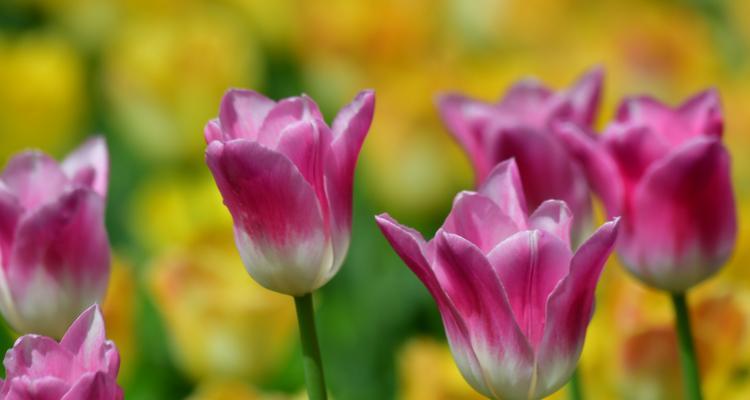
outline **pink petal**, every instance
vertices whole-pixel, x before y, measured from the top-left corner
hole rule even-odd
[[[570,231],[573,220],[573,215],[565,202],[558,200],[547,200],[540,205],[532,214],[529,218],[529,228],[542,230],[554,235],[569,247],[571,246],[570,237]]]
[[[540,82],[533,78],[526,78],[518,82],[511,86],[496,106],[496,116],[500,115],[502,124],[506,126],[524,126],[534,129],[543,129],[548,124],[548,119],[554,111],[555,106],[550,101],[554,94],[551,90],[547,88]]]
[[[541,397],[553,392],[566,383],[577,365],[584,341],[586,330],[593,312],[595,291],[602,269],[613,249],[617,237],[618,219],[603,225],[579,248],[570,262],[570,272],[551,294],[546,304],[546,321],[543,338],[539,347],[537,356],[540,378],[537,396]]]
[[[582,167],[589,185],[602,201],[610,217],[617,216],[622,213],[624,193],[624,183],[617,165],[608,152],[597,143],[595,138],[587,134],[574,124],[565,123],[556,125],[555,131],[572,156]]]
[[[535,230],[519,232],[497,245],[488,255],[488,259],[506,290],[509,303],[519,327],[533,348],[537,348],[544,332],[545,316],[547,299],[554,288],[567,273],[572,255],[568,245],[555,236],[544,231]]]
[[[270,150],[257,143],[246,140],[236,140],[225,143],[215,141],[208,145],[206,159],[226,204],[234,220],[236,241],[248,271],[261,284],[271,289],[285,293],[304,294],[317,285],[321,285],[330,278],[326,260],[331,257],[328,231],[324,223],[322,210],[314,189],[304,178],[294,164],[282,154]],[[301,293],[295,293],[299,290],[307,290]]]
[[[60,342],[61,346],[76,355],[77,362],[84,368],[88,370],[99,370],[107,372],[111,377],[116,378],[119,368],[119,355],[112,342],[108,341],[106,337],[104,320],[99,306],[95,304],[83,312],[73,323],[67,331]]]
[[[714,136],[721,137],[723,133],[723,116],[720,98],[718,92],[714,89],[710,89],[697,94],[686,101],[681,105],[677,111],[682,119],[689,125],[689,130],[694,136],[701,135]]]
[[[109,158],[106,141],[103,136],[97,136],[90,139],[85,142],[65,158],[61,164],[62,170],[73,183],[84,185],[91,188],[102,196],[106,198],[108,185],[109,171]]]
[[[9,257],[17,223],[23,212],[24,211],[17,198],[10,192],[6,186],[0,183],[0,268],[4,268],[9,260]]]
[[[477,247],[459,236],[439,230],[436,236],[436,253],[434,263],[435,276],[443,289],[467,325],[470,340],[491,388],[496,395],[511,397],[508,393],[527,393],[531,384],[534,359],[533,350],[516,322],[503,286],[489,262]],[[503,393],[496,392],[500,388],[506,388]]]
[[[472,192],[462,192],[457,195],[450,213],[442,227],[447,232],[455,234],[468,240],[481,249],[483,253],[487,253],[498,243],[507,237],[518,231],[520,227],[503,212],[494,201],[483,195]]]
[[[239,89],[231,89],[223,97],[220,105],[219,118],[220,123],[215,124],[220,127],[223,134],[221,137],[212,125],[209,132],[207,127],[206,139],[208,144],[212,140],[227,141],[233,139],[245,138],[253,140],[257,139],[259,131],[267,115],[277,103],[254,91]]]
[[[33,331],[60,338],[68,326],[82,310],[102,298],[108,285],[110,262],[110,253],[108,237],[104,224],[104,206],[102,197],[88,188],[79,188],[65,193],[56,200],[26,215],[19,221],[7,273],[7,277],[17,310],[26,325],[21,331]]]
[[[54,200],[62,191],[69,181],[56,161],[40,151],[26,151],[15,156],[9,161],[0,178],[11,192],[15,194],[22,206],[27,210],[33,209],[44,203]]]
[[[53,339],[43,336],[31,334],[20,337],[11,349],[7,351],[3,363],[6,370],[6,378],[9,382],[19,377],[24,377],[30,380],[34,380],[43,377],[53,377],[66,381],[73,374],[80,372],[73,360],[73,354],[60,347]]]
[[[210,120],[209,121],[204,128],[204,138],[206,143],[210,143],[215,140],[221,141],[225,140],[223,131],[220,125],[220,122],[218,118]]]
[[[316,103],[306,95],[298,97],[291,97],[280,101],[269,111],[258,132],[257,141],[269,148],[275,148],[281,133],[287,126],[295,122],[302,120],[318,119],[322,121],[323,117]]]
[[[359,93],[352,102],[341,110],[333,122],[333,141],[331,145],[331,150],[326,167],[326,190],[330,204],[331,216],[331,230],[334,246],[335,265],[340,265],[346,254],[350,238],[352,219],[352,201],[354,172],[361,147],[371,125],[374,114],[375,96],[373,90],[366,90]]]
[[[0,395],[3,395],[3,400],[58,400],[62,398],[70,387],[70,384],[56,377],[41,377],[34,379],[30,379],[27,377],[19,377],[8,382],[7,387],[8,393],[4,393],[0,392]]]
[[[601,100],[604,70],[600,67],[595,67],[586,72],[571,88],[566,91],[564,95],[571,104],[573,111],[573,117],[571,121],[585,127],[591,127],[595,121]]]
[[[611,156],[618,167],[619,174],[623,179],[626,195],[630,192],[630,188],[638,182],[653,162],[665,156],[670,150],[670,144],[660,135],[650,128],[644,126],[626,125],[615,123],[607,128],[602,138],[602,142],[605,149]]]
[[[729,155],[719,139],[696,138],[651,167],[636,190],[633,206],[627,219],[620,249],[621,256],[632,271],[647,283],[666,290],[677,291],[684,290],[710,276],[722,266],[733,250],[737,233],[736,210],[731,180]]]
[[[85,374],[74,384],[70,390],[61,400],[79,400],[83,399],[90,400],[123,400],[123,391],[117,384],[116,380],[107,376],[104,372],[98,371]]]
[[[510,159],[499,163],[492,171],[484,182],[478,189],[479,193],[493,200],[498,206],[520,229],[524,229],[527,225],[527,215],[526,202],[517,165],[514,159]]]
[[[470,333],[462,317],[444,291],[437,279],[425,256],[425,241],[417,231],[399,224],[387,214],[376,215],[376,221],[382,232],[396,252],[426,287],[438,305],[454,357],[462,373],[468,382],[477,390],[488,395],[490,390],[469,337]]]
[[[520,128],[498,128],[493,146],[493,160],[500,161],[514,158],[519,170],[528,209],[534,209],[547,199],[557,199],[565,201],[571,208],[579,221],[584,222],[588,221],[591,209],[588,185],[584,174],[576,164],[564,146],[558,138],[545,132]],[[576,231],[581,227],[576,226]]]

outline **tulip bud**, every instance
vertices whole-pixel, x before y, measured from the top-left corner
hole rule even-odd
[[[650,286],[673,292],[683,292],[714,274],[726,262],[734,247],[737,232],[736,211],[731,179],[729,154],[721,141],[723,122],[717,93],[711,90],[698,94],[674,109],[648,97],[628,99],[622,103],[614,120],[599,139],[577,132],[577,128],[571,125],[561,126],[559,135],[586,167],[592,187],[601,197],[610,215],[623,215],[623,226],[618,245],[618,252],[624,264],[638,278]]]
[[[253,91],[231,89],[223,98],[218,118],[209,122],[204,131],[207,144],[206,161],[234,221],[235,242],[248,272],[262,286],[275,291],[295,296],[309,293],[327,283],[339,270],[349,246],[352,214],[352,189],[354,169],[361,146],[370,126],[374,109],[374,95],[372,91],[363,91],[340,112],[329,129],[314,101],[305,95],[275,102]]]
[[[443,95],[438,100],[441,115],[447,127],[468,154],[474,167],[477,184],[481,184],[495,165],[509,158],[515,158],[520,170],[529,209],[534,209],[547,199],[559,199],[565,201],[571,208],[576,218],[573,235],[576,243],[587,234],[591,223],[591,204],[588,185],[583,170],[575,158],[571,157],[553,131],[554,124],[561,122],[572,123],[586,129],[591,128],[599,108],[603,71],[597,67],[588,72],[569,89],[554,92],[535,80],[527,79],[514,84],[499,101],[492,103],[471,99],[458,94]]]
[[[385,214],[376,218],[382,231],[396,251],[432,294],[439,308],[453,355],[464,377],[476,390],[493,399],[539,399],[554,392],[567,382],[576,366],[581,352],[588,324],[593,314],[594,292],[602,269],[614,246],[618,224],[616,220],[603,225],[575,252],[571,251],[570,232],[573,216],[563,201],[548,200],[528,216],[518,170],[514,161],[510,160],[497,165],[476,192],[463,192],[456,197],[451,212],[433,240],[426,242],[418,232],[401,225]]]
[[[0,311],[13,328],[21,333],[36,333],[58,338],[81,312],[94,303],[102,300],[108,284],[110,268],[110,247],[104,223],[104,211],[108,177],[108,156],[104,138],[94,138],[85,143],[60,164],[43,153],[36,151],[26,151],[10,159],[0,178]]]
[[[6,380],[0,380],[0,398],[11,400],[31,399],[92,400],[123,400],[123,393],[117,382],[120,359],[115,344],[106,339],[104,321],[98,305],[92,305],[75,320],[59,343],[48,337],[33,334],[23,335],[5,355],[4,364],[6,371]]]

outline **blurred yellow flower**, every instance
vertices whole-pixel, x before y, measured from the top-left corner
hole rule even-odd
[[[232,381],[210,381],[200,385],[193,394],[185,400],[302,400],[306,398],[304,395],[295,396],[278,394],[268,394],[260,393],[242,382]]]

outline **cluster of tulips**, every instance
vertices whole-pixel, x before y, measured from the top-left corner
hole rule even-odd
[[[737,229],[729,156],[721,140],[723,122],[718,94],[711,90],[698,94],[674,109],[646,96],[625,99],[601,135],[593,131],[602,92],[603,71],[594,68],[566,90],[554,91],[531,79],[516,83],[498,102],[488,103],[451,93],[438,97],[438,107],[447,127],[470,156],[476,175],[476,190],[460,192],[442,226],[431,241],[385,214],[374,217],[386,239],[433,296],[441,315],[454,359],[465,379],[475,390],[492,399],[540,399],[558,390],[574,376],[594,307],[595,290],[602,269],[615,247],[628,270],[645,284],[671,294],[674,304],[687,396],[700,399],[700,385],[686,306],[686,291],[718,271],[733,251]],[[315,102],[305,95],[276,102],[250,90],[229,90],[221,102],[218,118],[205,125],[206,161],[233,220],[236,245],[249,274],[264,287],[294,297],[297,308],[308,393],[313,400],[328,398],[315,327],[312,293],[334,277],[344,261],[351,240],[353,171],[374,115],[375,93],[364,90],[327,125]],[[25,152],[11,159],[0,177],[0,310],[10,326],[23,335],[5,356],[6,378],[0,382],[0,399],[120,399],[124,396],[116,381],[119,364],[117,348],[105,338],[103,318],[96,303],[101,300],[108,282],[110,251],[103,218],[108,179],[108,154],[104,140],[94,137],[60,163],[37,151]],[[595,229],[591,194],[602,200],[609,221]]]

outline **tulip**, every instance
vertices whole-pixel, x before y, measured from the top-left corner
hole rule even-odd
[[[108,152],[103,138],[95,138],[86,142],[59,164],[48,156],[38,151],[26,151],[11,159],[0,176],[0,311],[12,327],[20,333],[36,333],[59,338],[74,319],[84,310],[94,303],[102,300],[107,288],[110,270],[110,248],[104,222],[104,210],[108,179]]]
[[[560,122],[569,122],[585,128],[591,127],[597,114],[600,102],[603,71],[597,68],[585,73],[570,89],[554,92],[535,80],[527,79],[514,84],[499,101],[492,103],[471,99],[458,94],[449,94],[439,97],[438,104],[443,122],[468,154],[474,167],[477,184],[481,184],[495,165],[509,158],[514,158],[519,166],[528,208],[535,209],[547,199],[561,199],[567,203],[576,217],[574,237],[576,243],[583,238],[591,225],[591,209],[590,190],[583,170],[575,158],[571,157],[557,136],[553,134],[553,125]]]
[[[382,232],[402,259],[425,285],[438,305],[453,355],[463,376],[478,392],[495,399],[539,399],[559,389],[571,376],[579,358],[588,324],[592,316],[595,288],[602,269],[614,245],[617,233],[618,220],[605,223],[573,253],[570,246],[570,232],[573,216],[564,201],[546,200],[529,217],[517,166],[512,159],[497,165],[476,192],[463,192],[456,196],[451,212],[433,240],[426,242],[418,232],[399,224],[385,213],[376,218]]]
[[[123,400],[123,390],[116,384],[120,361],[119,354],[114,343],[106,339],[104,321],[98,305],[92,305],[74,321],[59,343],[49,337],[33,334],[23,335],[5,355],[4,364],[6,372],[6,380],[0,380],[0,398],[7,400],[46,399],[77,400]]]
[[[609,215],[623,215],[623,226],[618,245],[620,258],[631,273],[648,285],[675,293],[683,292],[714,274],[727,260],[733,249],[737,232],[736,212],[730,172],[730,156],[721,141],[723,122],[718,94],[710,90],[698,94],[674,109],[648,97],[628,98],[620,106],[615,119],[605,130],[600,138],[580,132],[577,126],[563,124],[558,129],[558,134],[585,166],[592,186],[601,197]]]
[[[308,294],[325,284],[338,272],[349,246],[352,217],[352,189],[354,169],[361,146],[370,126],[374,109],[374,95],[372,91],[363,91],[337,115],[331,128],[326,124],[315,102],[305,95],[275,102],[255,92],[246,90],[231,90],[223,97],[218,118],[209,122],[205,129],[207,163],[234,221],[235,242],[248,272],[258,283],[269,289],[294,296]]]

